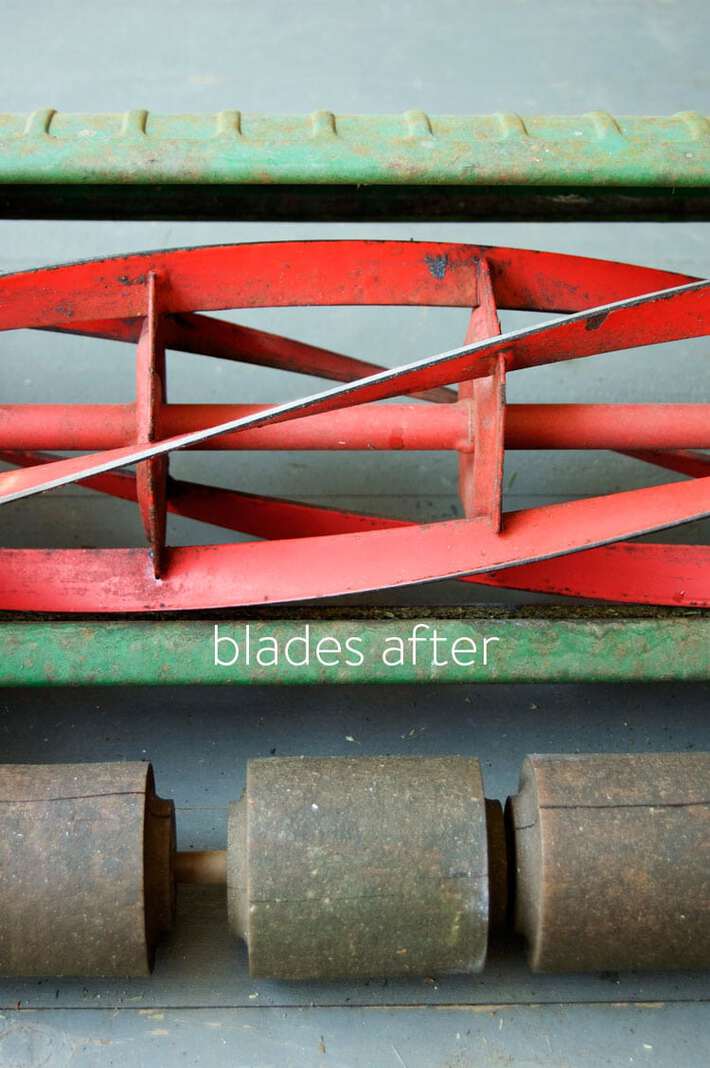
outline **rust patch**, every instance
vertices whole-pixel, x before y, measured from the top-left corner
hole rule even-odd
[[[425,255],[424,260],[431,275],[438,280],[444,280],[449,267],[449,258],[447,254],[439,255]]]
[[[147,276],[143,274],[134,277],[124,274],[118,276],[117,281],[124,286],[145,286],[147,281]]]

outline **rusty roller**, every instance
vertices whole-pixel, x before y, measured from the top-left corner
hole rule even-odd
[[[509,801],[507,846],[500,804],[484,799],[479,762],[469,758],[281,758],[248,762],[245,794],[231,806],[227,851],[175,853],[173,803],[156,797],[150,766],[143,764],[0,767],[0,975],[138,976],[150,970],[157,940],[172,924],[174,882],[226,883],[231,931],[247,943],[252,975],[283,979],[425,975],[480,971],[485,961],[489,934],[507,915],[508,855],[514,857],[516,926],[527,938],[534,971],[585,971],[710,967],[710,754],[641,755],[528,757],[523,765],[520,792]]]
[[[485,802],[479,761],[462,757],[414,758],[281,758],[249,762],[244,796],[231,806],[227,871],[230,924],[234,933],[247,941],[251,975],[284,979],[425,975],[480,971],[485,962],[493,896],[501,907],[505,886],[502,812],[497,802]]]
[[[171,869],[174,847],[174,804],[156,796],[151,766],[143,763],[0,766],[0,974],[16,976],[143,976],[151,970],[156,944],[173,920],[173,883]]]
[[[514,841],[516,882],[516,927],[527,938],[530,968],[537,972],[554,972],[709,968],[710,964],[710,753],[680,754],[529,756],[523,764],[519,793],[508,803]]]
[[[484,801],[480,768],[478,760],[456,758],[278,759],[249,762],[245,795],[231,807],[228,851],[175,853],[173,803],[156,797],[150,766],[143,764],[0,767],[0,975],[140,976],[150,972],[157,938],[172,926],[174,882],[227,883],[232,930],[248,942],[251,974],[282,978],[424,974],[480,970],[485,960],[492,899],[500,916],[506,886],[503,820],[500,804]]]

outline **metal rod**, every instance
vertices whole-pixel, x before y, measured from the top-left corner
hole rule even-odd
[[[55,686],[118,685],[179,685],[435,683],[608,682],[679,680],[710,681],[710,612],[623,608],[517,608],[510,612],[488,605],[479,609],[348,609],[347,613],[322,608],[315,610],[292,608],[269,614],[263,611],[219,620],[162,620],[159,626],[148,620],[33,620],[0,622],[0,684],[7,686],[46,686],[48,677]],[[471,663],[459,663],[448,653],[434,660],[431,641],[426,659],[406,653],[400,665],[390,666],[382,659],[387,640],[400,637],[407,652],[418,625],[417,634],[444,639],[438,648],[450,650],[458,638],[477,647]],[[283,650],[290,638],[307,635],[312,653],[307,664],[296,666],[282,656],[276,668],[258,664],[256,654],[264,637]],[[339,642],[344,655],[324,667],[312,652],[324,636]],[[354,637],[363,659],[346,654],[346,642]]]
[[[175,882],[179,883],[221,885],[226,884],[226,850],[213,850],[211,851],[181,851],[175,853],[173,869]]]
[[[514,450],[559,449],[607,449],[619,451],[710,448],[710,404],[513,404],[506,407],[505,446]],[[219,435],[195,446],[203,450],[387,450],[448,451],[467,446],[470,419],[468,402],[428,407],[420,404],[369,404],[238,433]],[[130,445],[136,440],[135,408],[131,405],[10,405],[0,406],[0,448],[7,450],[50,450],[77,451],[109,449]],[[268,410],[269,405],[169,404],[160,409],[159,436],[173,436]]]

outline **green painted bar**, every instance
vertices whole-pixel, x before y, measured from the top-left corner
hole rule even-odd
[[[710,613],[684,611],[656,614],[642,610],[586,609],[485,609],[469,610],[350,610],[347,615],[329,610],[295,612],[286,619],[262,614],[237,619],[137,620],[11,620],[0,623],[0,684],[5,686],[231,684],[430,683],[686,681],[710,679]],[[215,657],[215,626],[221,642]],[[247,625],[249,629],[249,663],[246,659]]]
[[[0,182],[101,182],[278,183],[473,184],[534,184],[707,185],[710,175],[710,124],[707,118],[691,111],[667,118],[615,117],[600,111],[581,116],[522,117],[512,114],[481,116],[429,116],[422,112],[378,116],[336,115],[325,110],[302,116],[247,115],[232,110],[210,115],[159,115],[144,111],[99,115],[70,114],[44,109],[28,115],[0,114]]]
[[[482,116],[430,116],[418,110],[398,115],[336,115],[326,110],[300,116],[259,115],[230,111],[201,115],[163,115],[141,110],[112,114],[71,114],[44,108],[27,115],[0,114],[0,211],[8,216],[97,217],[118,213],[125,217],[284,218],[526,217],[630,216],[663,213],[678,216],[707,214],[710,183],[710,120],[695,111],[668,117],[613,116],[603,111],[579,116],[522,116],[505,113]]]

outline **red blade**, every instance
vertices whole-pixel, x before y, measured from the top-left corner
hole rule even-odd
[[[143,446],[131,446],[59,462],[37,470],[11,472],[0,475],[0,504],[204,441],[219,434],[256,427],[376,400],[490,374],[490,357],[505,351],[508,369],[518,369],[642,345],[707,334],[710,317],[710,282],[698,282],[594,308],[554,321],[528,327],[430,357],[307,397],[270,408],[265,412]]]
[[[31,550],[5,550],[0,553],[0,601],[6,610],[73,611],[157,611],[284,602],[355,593],[502,569],[590,549],[710,515],[710,477],[506,514],[502,534],[494,534],[485,522],[463,520],[331,536],[168,550],[164,579],[155,582],[148,553],[140,550],[64,550],[39,554]],[[673,586],[675,575],[660,576],[659,603],[687,603],[685,588]],[[656,576],[646,575],[651,587]]]
[[[619,450],[620,454],[632,458],[682,474],[697,478],[706,476],[710,474],[710,456],[694,450],[649,450]]]
[[[322,507],[285,499],[259,495],[170,478],[168,484],[167,510],[173,514],[233,531],[270,539],[307,537],[364,531],[411,525],[405,521]],[[136,478],[132,473],[114,471],[80,480],[78,485],[123,500],[136,502],[138,498]],[[58,459],[55,455],[36,451],[0,450],[0,461],[25,468],[53,463]]]
[[[350,382],[383,370],[382,366],[278,335],[203,315],[186,313],[181,315],[164,317],[162,329],[165,347],[174,350],[288,371],[341,382]],[[77,323],[70,326],[44,328],[55,332],[127,342],[137,342],[140,334],[140,319],[111,319]],[[411,394],[417,398],[437,403],[450,403],[456,400],[455,392],[445,387]]]
[[[461,577],[461,581],[505,588],[619,602],[710,607],[710,547],[682,545],[618,542],[607,546],[493,572]],[[171,479],[168,509],[171,513],[259,537],[271,539],[293,539],[416,526],[408,521],[371,516]],[[137,500],[135,476],[116,471],[84,480],[80,485],[126,500]],[[51,462],[56,458],[46,453],[0,451],[0,461],[27,466]]]
[[[531,250],[438,242],[353,240],[343,241],[272,242],[147,252],[26,271],[0,277],[0,330],[35,327],[70,327],[74,322],[142,316],[146,307],[141,289],[150,270],[169,281],[165,313],[177,313],[235,308],[326,305],[423,305],[470,308],[477,303],[474,264],[484,257],[490,268],[498,308],[566,313],[678,285],[693,280],[678,273],[591,258]]]

